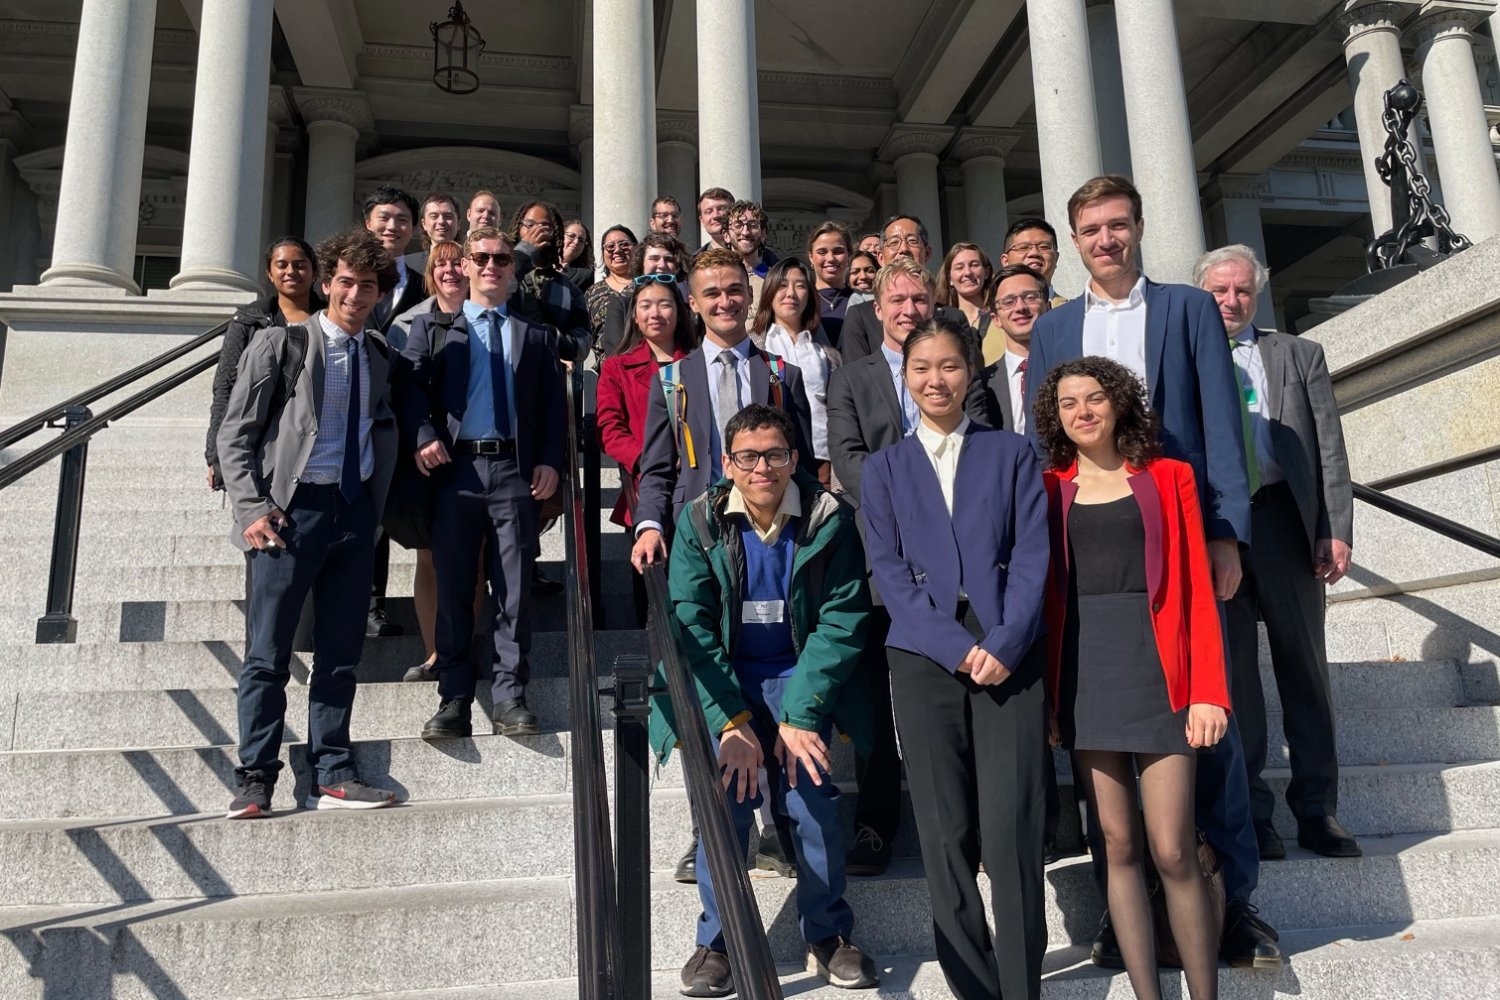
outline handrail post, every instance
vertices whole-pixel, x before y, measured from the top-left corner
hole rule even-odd
[[[621,915],[621,951],[620,1000],[649,1000],[651,991],[649,757],[647,725],[652,667],[648,658],[638,655],[618,655],[613,665],[615,736],[615,839],[617,855],[617,913]]]
[[[36,643],[76,643],[77,623],[72,613],[89,440],[85,437],[62,455],[49,578],[46,612],[36,623]],[[91,420],[92,414],[86,405],[73,405],[64,410],[65,432]]]

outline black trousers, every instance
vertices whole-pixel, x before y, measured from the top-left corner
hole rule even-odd
[[[869,618],[869,628],[860,663],[871,689],[874,730],[874,742],[870,755],[859,757],[856,762],[858,796],[855,813],[856,826],[867,826],[873,829],[888,850],[900,826],[902,766],[897,743],[891,699],[891,676],[885,643],[891,624],[890,616],[883,605],[875,605]]]
[[[1047,750],[1043,675],[1045,643],[1038,643],[1009,680],[997,686],[980,686],[919,655],[893,648],[888,649],[897,724],[930,892],[936,950],[950,990],[961,1000],[1038,1000],[1047,939],[1043,884],[1043,847]],[[989,880],[997,937],[991,938],[977,884],[977,866],[982,859]],[[974,633],[978,622],[965,622]]]
[[[1264,487],[1252,505],[1252,545],[1244,562],[1244,579],[1235,597],[1226,605],[1231,665],[1231,698],[1244,745],[1253,820],[1260,828],[1271,825],[1275,797],[1261,776],[1268,754],[1265,699],[1258,664],[1257,618],[1265,622],[1290,755],[1292,777],[1286,796],[1291,813],[1300,820],[1337,814],[1338,772],[1333,711],[1325,641],[1325,587],[1314,575],[1313,559],[1294,496],[1285,482]]]

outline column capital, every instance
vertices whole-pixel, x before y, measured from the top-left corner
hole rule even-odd
[[[899,123],[891,127],[877,154],[880,159],[894,161],[913,155],[924,155],[936,158],[950,143],[956,131],[953,127],[938,125]]]
[[[1399,31],[1402,25],[1415,16],[1423,5],[1424,0],[1345,0],[1333,11],[1333,21],[1343,36],[1344,45],[1371,31]]]
[[[346,125],[362,133],[373,131],[374,119],[366,96],[362,91],[328,88],[297,87],[293,89],[292,95],[298,110],[307,123],[331,121]]]
[[[1469,37],[1473,29],[1488,19],[1496,10],[1495,0],[1428,0],[1422,7],[1417,17],[1406,29],[1419,51],[1442,36],[1460,36]]]
[[[995,158],[1003,161],[1022,137],[1022,132],[1014,129],[967,127],[959,132],[952,148],[952,155],[961,162],[981,157]]]
[[[696,113],[691,111],[663,110],[657,112],[657,143],[677,142],[696,147],[698,140],[698,125]]]
[[[592,140],[594,128],[593,115],[593,109],[591,105],[571,105],[569,111],[569,140],[571,144],[578,145]]]
[[[285,87],[273,84],[269,90],[268,107],[268,120],[279,128],[286,128],[295,127],[295,119],[292,112],[292,103]]]

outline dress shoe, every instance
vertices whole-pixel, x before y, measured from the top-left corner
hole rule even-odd
[[[1050,838],[1045,838],[1043,844],[1043,862],[1044,866],[1049,866],[1057,861],[1059,857],[1058,850],[1054,839]]]
[[[1247,902],[1231,901],[1226,910],[1220,948],[1220,958],[1232,967],[1266,969],[1281,968],[1282,958],[1274,928],[1258,917],[1258,910]]]
[[[410,683],[435,682],[438,678],[437,669],[435,663],[423,663],[410,668],[403,674],[402,681]]]
[[[1323,856],[1339,858],[1352,858],[1362,856],[1362,852],[1355,838],[1331,816],[1298,820],[1298,845]]]
[[[510,736],[536,735],[540,732],[537,717],[529,709],[522,698],[505,700],[495,706],[493,715],[494,731],[495,735]]]
[[[1275,829],[1268,825],[1263,827],[1257,826],[1255,830],[1258,846],[1259,856],[1262,861],[1281,860],[1286,859],[1286,850],[1284,842]]]
[[[367,638],[390,637],[396,637],[404,634],[404,629],[388,620],[383,609],[377,608],[368,612],[366,634]]]
[[[674,881],[685,884],[696,884],[697,880],[696,873],[696,858],[698,850],[698,841],[696,836],[690,843],[687,849],[679,861],[674,873]]]
[[[724,997],[736,992],[726,953],[712,951],[704,946],[698,946],[683,968],[681,975],[682,988],[681,995],[691,997]]]
[[[534,567],[533,571],[531,588],[534,595],[553,595],[561,593],[564,589],[564,582],[545,576],[539,567]]]
[[[889,865],[891,853],[890,844],[872,827],[862,824],[857,827],[854,841],[846,856],[846,874],[853,876],[877,876],[883,874]]]
[[[456,698],[441,702],[439,710],[425,725],[421,733],[421,739],[451,739],[466,738],[472,735],[471,699],[463,698]]]
[[[1091,951],[1091,962],[1100,968],[1123,970],[1125,966],[1112,925],[1108,911],[1106,910],[1101,921],[1100,928],[1093,943]]]
[[[793,852],[785,845],[774,827],[766,827],[760,831],[755,857],[755,866],[757,870],[771,871],[785,878],[796,878],[798,874]]]

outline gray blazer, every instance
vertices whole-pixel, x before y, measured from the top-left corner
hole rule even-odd
[[[252,340],[240,360],[239,374],[226,406],[217,441],[223,479],[236,524],[230,538],[242,551],[249,548],[241,533],[274,509],[287,510],[312,449],[324,392],[324,343],[319,313],[307,320],[308,344],[303,369],[278,421],[267,427],[272,394],[280,376],[280,364],[286,337],[286,328],[269,328]],[[397,427],[390,397],[390,364],[380,348],[385,346],[380,334],[366,329],[370,385],[364,386],[373,420],[374,472],[368,485],[379,521],[394,469],[397,445]]]
[[[1352,544],[1353,504],[1352,489],[1340,419],[1322,346],[1289,334],[1256,332],[1266,374],[1268,403],[1274,454],[1294,495],[1306,534],[1310,556],[1318,539],[1333,538]]]

